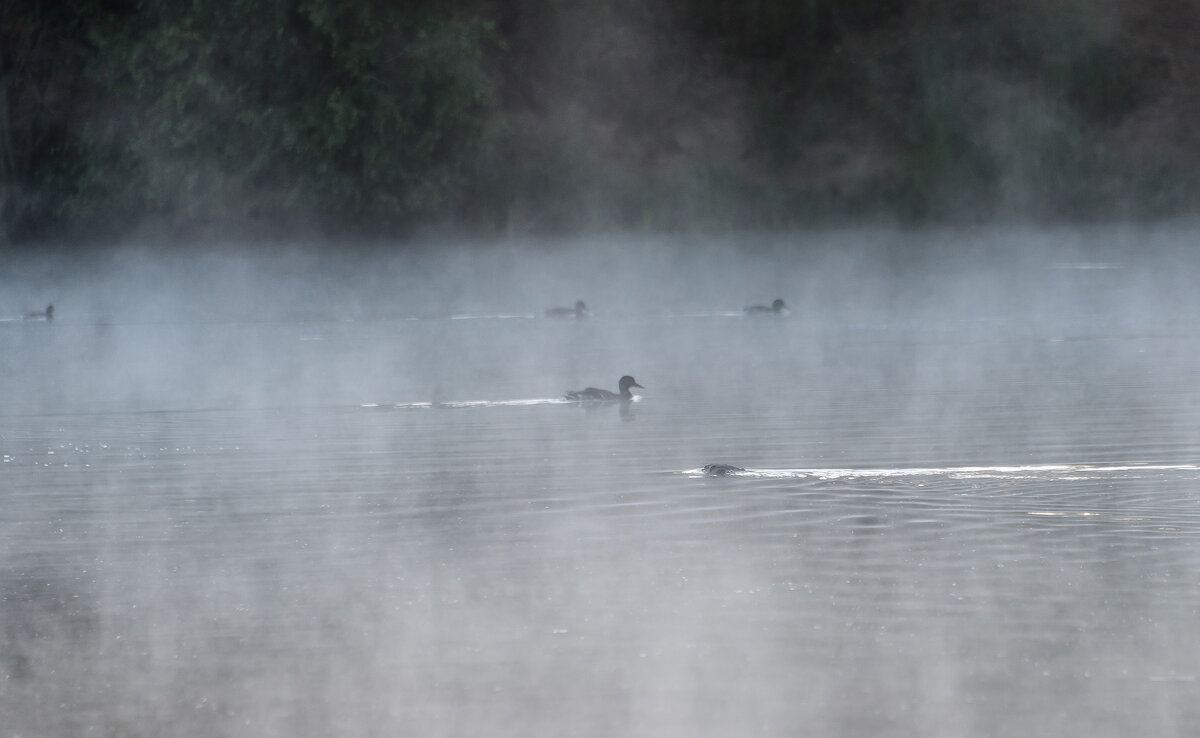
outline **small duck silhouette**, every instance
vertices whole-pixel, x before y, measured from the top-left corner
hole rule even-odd
[[[581,300],[577,301],[574,308],[558,307],[548,309],[544,312],[547,317],[560,318],[572,318],[580,319],[589,316],[590,313],[585,303]]]
[[[744,313],[748,315],[761,315],[765,314],[784,315],[789,314],[790,310],[783,299],[776,298],[770,306],[760,305],[749,306],[744,309]]]
[[[744,468],[722,463],[704,465],[701,471],[705,476],[714,477],[719,477],[746,471]]]
[[[52,321],[54,314],[54,306],[51,304],[47,306],[46,311],[39,311],[31,312],[25,315],[25,320],[39,320]]]
[[[625,375],[619,379],[619,393],[614,393],[608,390],[591,387],[581,390],[567,392],[565,396],[567,400],[586,402],[598,402],[631,401],[633,396],[629,388],[634,387],[643,388],[631,375]]]

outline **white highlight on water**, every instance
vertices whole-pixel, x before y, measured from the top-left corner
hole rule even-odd
[[[1083,479],[1132,472],[1163,471],[1200,471],[1200,464],[1178,464],[1162,465],[1134,463],[1119,465],[1072,464],[1055,464],[1000,466],[881,468],[812,468],[748,469],[728,472],[724,476],[748,478],[781,479],[815,479],[824,480],[878,478],[939,477],[955,479]],[[679,472],[690,477],[706,477],[702,467]]]
[[[499,400],[442,401],[438,402],[409,402],[387,403],[361,403],[360,407],[366,409],[381,408],[386,409],[425,409],[448,408],[497,407],[569,404],[578,404],[578,402],[562,398],[529,398],[525,399]]]

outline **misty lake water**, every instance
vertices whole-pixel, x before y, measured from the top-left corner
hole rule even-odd
[[[35,286],[9,314],[56,301],[55,321],[0,321],[0,736],[867,736],[1188,735],[1200,721],[1200,343],[1192,263],[1161,256],[1144,263],[1043,249],[1030,258],[892,265],[757,252],[723,272],[679,249],[594,278],[595,261],[505,256],[485,265],[357,261],[332,272],[309,260],[232,268],[186,258],[121,285],[119,273],[26,267]],[[589,406],[560,401],[566,389],[615,386],[627,372],[644,385],[636,402]],[[793,306],[788,317],[742,317],[740,307],[782,296]],[[542,308],[588,298],[591,318],[553,321]],[[718,461],[746,471],[713,479],[699,469]]]

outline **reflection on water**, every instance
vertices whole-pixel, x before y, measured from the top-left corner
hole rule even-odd
[[[604,317],[581,321],[442,319],[236,325],[55,325],[0,328],[7,407],[0,412],[0,711],[6,735],[684,735],[1185,735],[1198,721],[1200,516],[1196,371],[1200,335],[1086,331],[1047,336],[1036,325],[997,330],[990,317],[813,325],[801,315],[766,322],[664,314]],[[629,372],[647,382],[642,402],[586,407],[560,399],[563,391]],[[745,470],[711,479],[700,468],[717,461]]]

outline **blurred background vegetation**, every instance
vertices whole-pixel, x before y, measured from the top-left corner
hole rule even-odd
[[[680,230],[776,229],[850,221],[969,222],[1163,217],[1191,212],[1200,191],[1200,9],[1174,0],[1029,0],[1018,4],[977,0],[464,0],[458,3],[315,0],[0,0],[0,240],[57,236],[117,237],[151,225],[182,231],[217,227],[253,233],[313,231],[397,235],[427,226],[489,234],[557,233],[613,229]]]

